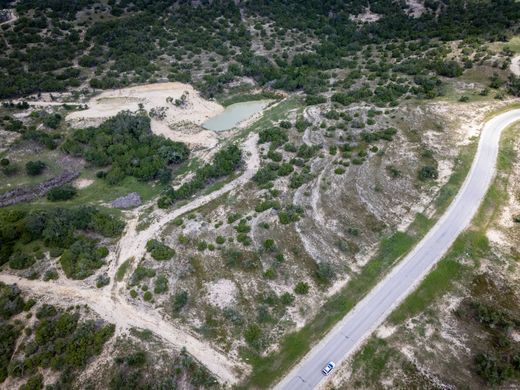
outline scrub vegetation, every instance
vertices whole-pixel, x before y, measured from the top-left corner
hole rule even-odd
[[[0,0],[0,262],[1,278],[21,284],[0,283],[0,321],[1,333],[0,384],[13,388],[218,388],[223,385],[251,388],[271,387],[427,233],[455,197],[472,162],[481,124],[520,95],[520,78],[515,69],[520,17],[520,3],[513,0],[468,1],[294,0],[252,1]],[[411,360],[409,352],[427,344],[448,317],[464,335],[478,334],[481,345],[469,337],[468,356],[455,360],[463,373],[455,386],[506,386],[518,383],[518,309],[499,264],[514,271],[517,252],[499,250],[485,230],[496,222],[491,216],[508,198],[501,189],[489,194],[473,228],[458,239],[448,254],[384,325],[396,333],[378,332],[352,360],[352,387],[377,388],[387,382],[398,388],[428,387],[433,381],[416,365],[448,351],[440,347]],[[265,109],[231,128],[217,133],[203,128],[205,121],[231,104],[260,99],[272,100]],[[504,172],[516,171],[515,148],[511,144],[500,151],[499,168]],[[512,202],[507,215],[510,230],[519,227],[520,209]],[[441,319],[439,303],[446,295],[460,298]]]

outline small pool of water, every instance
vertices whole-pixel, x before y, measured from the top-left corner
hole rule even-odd
[[[248,119],[253,115],[267,107],[271,100],[259,100],[257,101],[252,101],[237,103],[227,106],[222,113],[206,121],[202,126],[207,129],[218,132],[219,131],[223,131],[231,129],[244,120]]]

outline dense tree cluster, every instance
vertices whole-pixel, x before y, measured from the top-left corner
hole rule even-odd
[[[147,181],[161,177],[168,170],[170,165],[184,162],[189,157],[189,150],[184,143],[175,142],[153,134],[150,127],[150,120],[147,116],[134,114],[127,112],[122,112],[102,123],[99,127],[76,130],[61,146],[64,151],[75,156],[82,156],[88,162],[97,167],[110,167],[103,175],[110,184],[118,183],[127,176],[132,176],[143,181]]]
[[[18,269],[26,268],[32,265],[40,255],[36,253],[28,252],[27,245],[32,242],[39,242],[50,249],[52,255],[61,257],[60,261],[64,270],[69,277],[76,278],[85,278],[102,265],[102,258],[108,254],[106,248],[98,247],[96,240],[86,237],[82,232],[100,235],[106,237],[115,237],[122,233],[124,225],[122,221],[92,207],[69,208],[52,208],[27,212],[13,209],[0,211],[0,264],[8,262],[11,268]]]
[[[205,186],[216,180],[229,175],[235,171],[240,165],[242,157],[242,151],[235,145],[230,145],[216,153],[211,164],[206,164],[197,170],[194,178],[183,184],[177,189],[170,188],[164,196],[159,199],[158,203],[159,207],[164,208],[168,207],[178,200],[185,199],[190,197]]]
[[[29,378],[23,389],[42,389],[43,378],[38,373],[40,368],[49,368],[60,374],[56,386],[60,388],[70,388],[79,370],[85,367],[92,357],[100,354],[104,345],[112,336],[115,329],[114,325],[89,320],[81,321],[79,312],[65,311],[44,303],[36,309],[36,321],[25,329],[25,337],[20,344],[19,339],[22,335],[23,323],[19,320],[12,321],[12,316],[31,309],[37,303],[32,299],[25,301],[19,288],[15,285],[7,285],[0,282],[0,383],[4,382],[8,376],[19,378]]]
[[[43,305],[36,313],[37,320],[33,330],[34,337],[25,344],[23,359],[13,359],[10,364],[9,371],[13,377],[26,377],[38,373],[38,368],[51,368],[61,373],[58,382],[59,386],[67,387],[74,382],[77,370],[84,368],[91,358],[101,353],[104,345],[114,334],[115,326],[111,324],[102,324],[93,320],[81,321],[79,313],[60,310],[48,305]]]
[[[421,90],[421,78],[400,78],[399,74],[428,77],[437,75],[452,77],[460,75],[465,67],[471,67],[473,59],[466,58],[463,62],[448,60],[442,42],[457,40],[476,42],[504,40],[514,31],[520,18],[520,6],[513,0],[481,2],[463,2],[459,0],[433,0],[425,2],[425,11],[420,18],[409,17],[404,3],[379,0],[358,0],[250,1],[239,3],[224,1],[203,2],[196,5],[187,1],[172,3],[164,0],[149,2],[111,1],[105,7],[88,0],[65,2],[25,0],[15,4],[20,17],[12,26],[3,25],[0,47],[9,53],[0,60],[0,98],[19,96],[34,92],[62,90],[79,85],[89,77],[92,88],[113,88],[150,81],[165,76],[174,81],[194,81],[207,97],[213,97],[238,76],[250,76],[260,84],[291,91],[302,90],[308,94],[308,103],[313,104],[324,100],[319,94],[327,89],[330,71],[348,68],[349,74],[335,85],[362,100],[368,99],[381,104],[395,103],[396,99],[409,92],[423,98],[442,92],[437,89]],[[264,42],[265,52],[253,50],[253,35],[244,22],[247,18],[272,22],[269,29],[259,22],[254,27]],[[363,13],[367,6],[381,18],[373,23],[360,24],[351,17]],[[302,50],[293,51],[295,40],[285,37],[295,31],[305,36],[309,44]],[[359,91],[353,86],[360,80],[368,80],[362,74],[370,74],[369,80],[377,80],[377,87]],[[103,14],[80,23],[76,18],[79,10]],[[164,56],[168,57],[169,71],[166,75],[156,63]],[[368,45],[379,45],[380,59],[375,61]],[[359,62],[362,57],[368,60],[364,65]]]

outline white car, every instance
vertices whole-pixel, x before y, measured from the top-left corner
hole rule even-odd
[[[331,361],[322,369],[322,373],[325,375],[329,375],[330,372],[334,369],[335,365],[336,364],[332,361]]]

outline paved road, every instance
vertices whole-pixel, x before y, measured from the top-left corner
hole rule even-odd
[[[514,122],[520,120],[520,110],[513,110],[497,116],[485,124],[474,161],[468,176],[457,196],[442,217],[417,246],[339,323],[331,331],[327,336],[308,353],[301,363],[294,368],[276,387],[276,389],[291,390],[311,389],[317,387],[324,377],[320,371],[330,359],[338,364],[350,355],[385,319],[389,314],[418,284],[421,280],[442,257],[458,236],[468,225],[477,211],[494,175],[500,135],[503,130]]]

